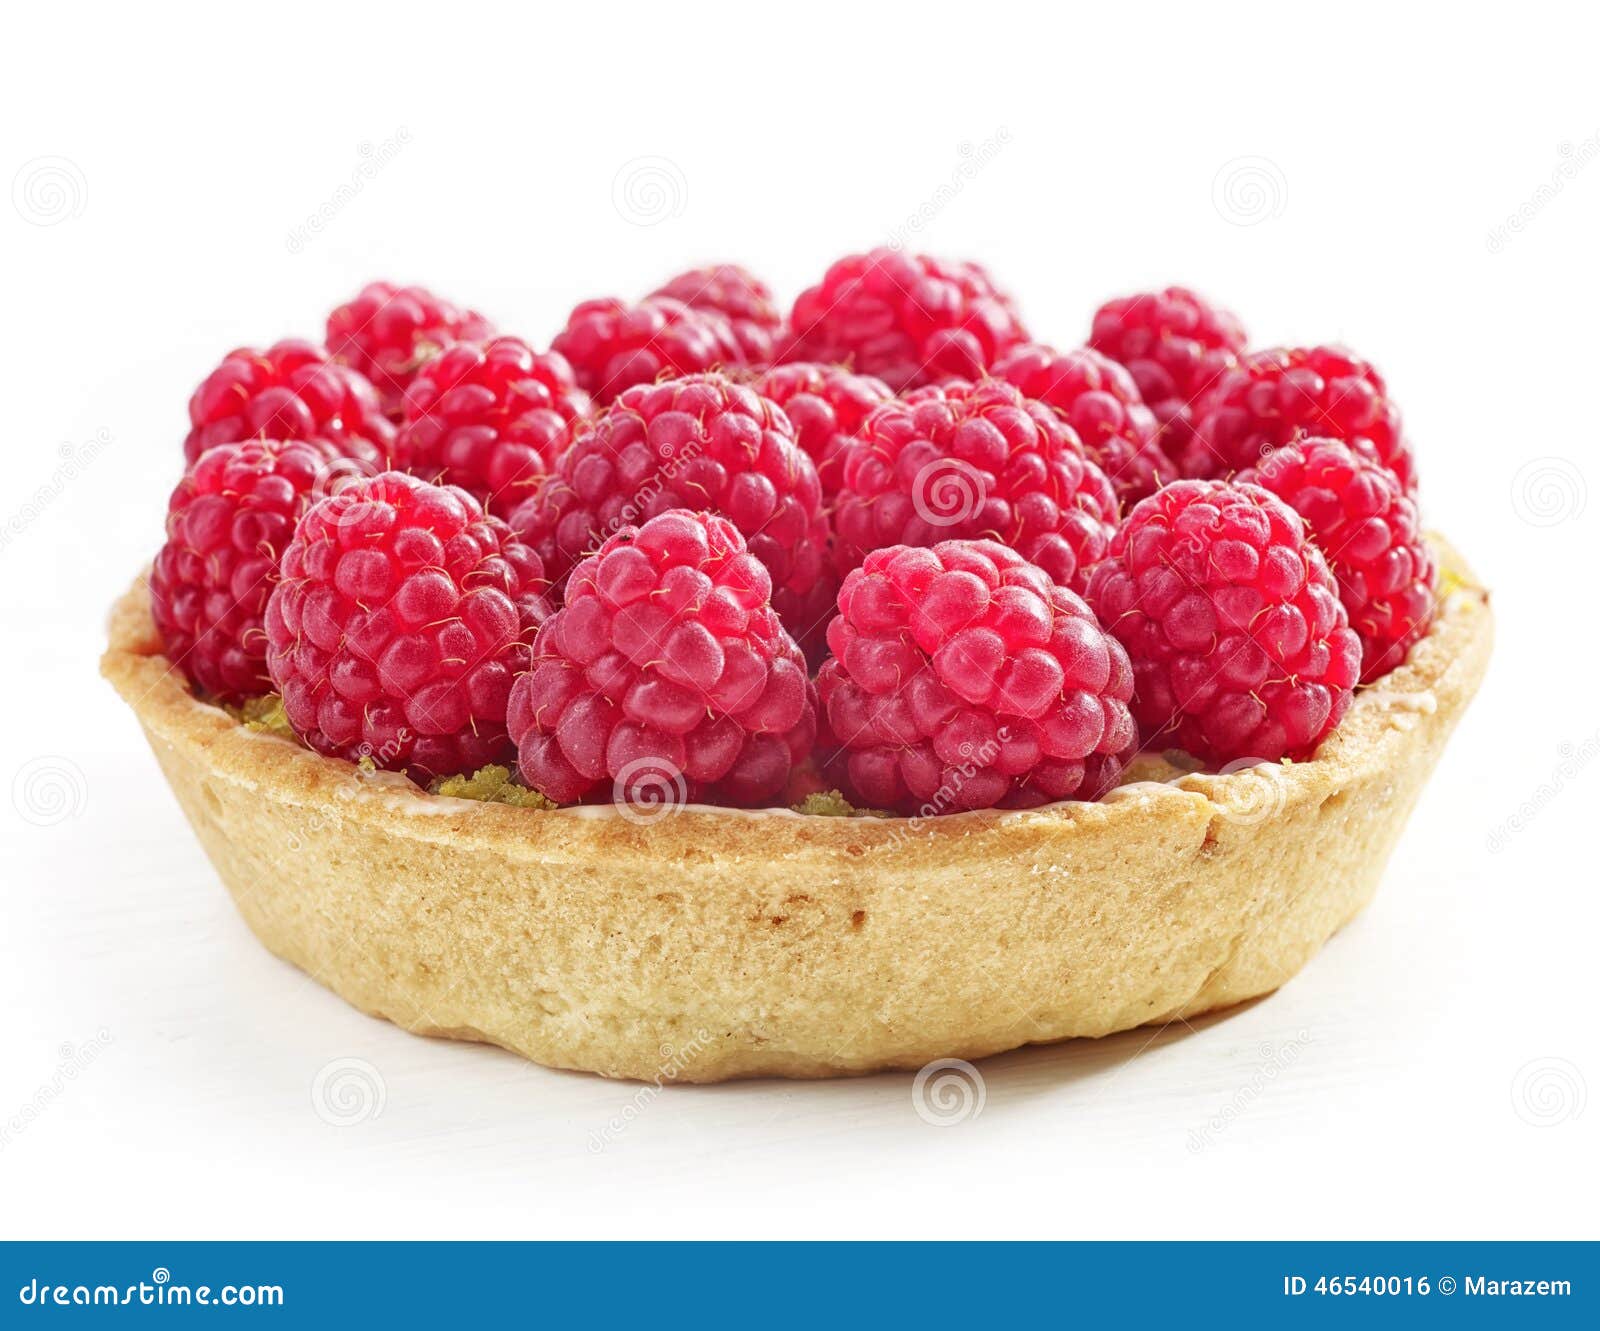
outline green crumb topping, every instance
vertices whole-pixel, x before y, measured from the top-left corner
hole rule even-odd
[[[289,739],[296,738],[284,709],[282,698],[274,693],[246,700],[241,706],[227,708],[248,730],[270,734]]]
[[[882,811],[854,807],[837,789],[810,793],[799,803],[791,807],[795,813],[810,816],[837,817],[863,817],[888,818],[894,816]]]
[[[491,765],[479,769],[471,776],[460,775],[436,779],[430,786],[430,792],[448,797],[500,803],[519,807],[546,810],[558,808],[557,804],[541,793],[514,782],[507,766]]]

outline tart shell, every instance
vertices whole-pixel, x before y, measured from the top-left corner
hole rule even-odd
[[[116,605],[102,671],[136,713],[179,802],[243,917],[265,945],[362,1010],[418,1033],[492,1042],[542,1064],[640,1080],[706,1082],[763,1075],[805,1078],[919,1067],[942,1057],[973,1059],[1031,1043],[1107,1034],[1232,1005],[1279,987],[1368,902],[1423,784],[1485,672],[1493,638],[1488,596],[1450,548],[1436,539],[1443,570],[1440,616],[1406,664],[1360,693],[1313,761],[1205,776],[1144,756],[1106,801],[918,819],[849,818],[689,807],[536,810],[429,795],[398,776],[374,775],[247,727],[196,697],[162,654],[142,577]]]

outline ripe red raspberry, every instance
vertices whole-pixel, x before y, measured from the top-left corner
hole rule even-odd
[[[809,756],[816,729],[815,701],[802,655],[770,607],[770,579],[731,521],[718,516],[679,509],[613,534],[571,575],[564,606],[546,621],[535,640],[533,668],[511,691],[510,722],[526,783],[562,804],[594,795],[661,807],[701,801],[753,806],[771,802],[785,790],[792,770]]]
[[[664,375],[681,376],[745,363],[744,353],[727,320],[713,311],[693,308],[666,296],[634,304],[608,298],[581,302],[570,314],[565,329],[555,337],[551,347],[571,363],[579,384],[601,404],[608,404],[631,386],[654,383]]]
[[[785,358],[846,364],[856,372],[880,377],[895,391],[954,378],[978,379],[1004,350],[1028,337],[1011,302],[982,267],[973,263],[944,261],[881,247],[867,253],[847,256],[832,264],[819,284],[800,294],[790,316],[795,341]]]
[[[1188,441],[1194,407],[1224,373],[1235,365],[1247,344],[1246,332],[1234,314],[1212,305],[1191,290],[1176,287],[1112,300],[1101,306],[1094,316],[1089,345],[1125,366],[1165,432],[1164,445],[1174,458]]]
[[[1008,351],[994,366],[993,374],[1013,384],[1028,398],[1039,400],[1056,410],[1076,432],[1086,451],[1111,480],[1124,506],[1130,506],[1176,478],[1176,469],[1160,446],[1158,424],[1126,369],[1090,347],[1062,353],[1037,344],[1023,344]]]
[[[712,373],[632,387],[594,421],[581,423],[571,445],[537,495],[512,514],[512,526],[538,550],[551,577],[559,583],[580,559],[621,528],[678,507],[712,511],[731,519],[771,575],[773,605],[791,635],[819,655],[837,584],[827,559],[828,531],[815,467],[798,446],[792,426],[783,411],[751,389]]]
[[[386,464],[395,431],[381,411],[371,384],[359,373],[331,360],[322,349],[302,340],[285,339],[262,351],[244,347],[230,352],[196,389],[189,402],[190,430],[184,445],[186,463],[192,463],[206,448],[252,438],[324,440],[377,470]]]
[[[896,544],[925,546],[956,538],[990,538],[1012,547],[1061,585],[1081,590],[1080,581],[1108,549],[1119,513],[1115,492],[1105,474],[1087,457],[1075,433],[1057,413],[999,379],[974,384],[957,382],[920,389],[873,412],[847,456],[834,514],[836,564],[841,574],[860,565],[871,551]]]
[[[317,751],[355,761],[368,756],[381,768],[406,771],[418,783],[510,760],[513,750],[506,731],[506,708],[512,682],[527,666],[532,635],[547,611],[540,561],[461,489],[429,485],[404,473],[388,472],[351,483],[308,509],[283,557],[279,583],[266,606],[267,665],[294,731]]]
[[[1400,413],[1388,397],[1384,382],[1373,367],[1339,348],[1315,347],[1302,349],[1278,349],[1252,353],[1221,378],[1197,409],[1192,439],[1181,461],[1184,475],[1220,478],[1259,463],[1271,450],[1306,435],[1339,439],[1388,466],[1408,492],[1415,493],[1416,477],[1413,456],[1401,433]]]
[[[538,354],[519,338],[502,336],[483,343],[453,343],[418,372],[407,389],[404,420],[395,443],[395,465],[430,482],[455,485],[467,490],[497,516],[504,516],[534,490],[571,441],[571,425],[590,412],[590,399],[576,384],[570,365],[557,353]]]
[[[496,332],[490,322],[475,311],[460,308],[419,286],[400,287],[386,282],[373,282],[364,287],[351,301],[332,310],[326,322],[326,344],[335,358],[366,375],[377,389],[384,409],[395,421],[400,418],[405,390],[418,369],[450,342],[486,340]]]
[[[1207,763],[1305,758],[1344,715],[1359,675],[1360,644],[1340,603],[1334,579],[1297,513],[1259,486],[1187,479],[1173,484],[1137,505],[1119,530],[1110,555],[1092,574],[1087,597],[1102,622],[1126,647],[1134,670],[1134,712],[1147,747],[1176,746]]]
[[[1417,507],[1387,468],[1331,439],[1306,438],[1273,451],[1260,466],[1240,474],[1237,480],[1257,484],[1279,496],[1300,514],[1329,564],[1352,627],[1362,642],[1362,682],[1372,681],[1403,663],[1411,646],[1427,632],[1434,614],[1435,558],[1422,536]]]
[[[1080,599],[1009,548],[990,541],[953,540],[925,548],[898,546],[875,551],[845,579],[828,636],[832,652],[816,681],[835,755],[828,768],[852,799],[867,806],[924,815],[1000,806],[1028,807],[1056,800],[1098,797],[1114,785],[1137,740],[1129,705],[1133,678],[1127,656]]]
[[[343,461],[323,442],[250,440],[210,447],[193,463],[169,498],[166,541],[154,562],[149,581],[153,617],[167,656],[200,692],[227,704],[270,692],[262,616],[277,575],[277,564],[316,488]]]
[[[647,299],[671,298],[696,309],[713,311],[726,318],[741,349],[743,360],[750,365],[765,365],[773,362],[783,329],[783,317],[768,286],[745,268],[732,264],[721,264],[696,269],[680,274],[652,293]]]
[[[772,367],[752,382],[756,391],[784,409],[795,429],[800,446],[816,465],[824,496],[830,500],[837,492],[842,480],[844,453],[873,409],[894,397],[886,385],[874,377],[852,373],[840,366],[801,362]]]

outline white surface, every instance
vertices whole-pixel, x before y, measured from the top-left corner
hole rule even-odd
[[[1590,1188],[1600,1156],[1600,1046],[1594,1038],[1596,695],[1595,239],[1600,212],[1593,7],[1406,17],[1394,7],[1115,10],[984,5],[976,32],[957,8],[649,9],[463,17],[461,7],[383,5],[363,24],[328,5],[242,12],[202,6],[156,30],[136,6],[81,19],[31,6],[11,14],[0,100],[0,170],[22,202],[0,205],[7,427],[3,579],[4,865],[0,920],[0,1233],[57,1236],[529,1235],[1596,1236]],[[921,1121],[908,1078],[637,1092],[636,1087],[541,1070],[495,1050],[419,1040],[358,1014],[259,948],[230,908],[126,711],[95,674],[105,608],[157,546],[192,386],[229,346],[318,331],[324,310],[377,275],[427,282],[543,343],[580,297],[641,292],[691,262],[737,258],[768,274],[789,299],[835,256],[899,234],[918,249],[985,259],[1016,293],[1039,336],[1072,345],[1104,296],[1168,279],[1190,282],[1238,309],[1258,342],[1342,339],[1379,362],[1403,405],[1421,460],[1428,512],[1497,588],[1501,638],[1491,676],[1405,836],[1375,906],[1281,993],[1224,1019],[988,1061],[982,1114],[946,1128]],[[338,1127],[312,1105],[346,1058],[371,1064],[382,1112]],[[638,158],[663,158],[664,196],[624,188]],[[1494,853],[1486,838],[1532,800],[1535,814]],[[53,172],[66,193],[19,193],[18,177]],[[327,203],[327,224],[292,252],[287,237]],[[1527,204],[1526,225],[1493,249],[1490,230]]]

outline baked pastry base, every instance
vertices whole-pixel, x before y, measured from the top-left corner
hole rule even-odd
[[[1159,758],[1143,757],[1107,801],[923,819],[838,818],[686,807],[646,819],[608,807],[541,811],[427,795],[399,776],[374,775],[247,727],[194,697],[161,653],[142,577],[116,605],[102,671],[134,709],[174,792],[242,915],[263,943],[361,1009],[418,1033],[493,1042],[542,1064],[640,1080],[704,1082],[764,1075],[805,1078],[919,1067],[941,1057],[972,1059],[1031,1043],[1110,1033],[1235,1004],[1279,987],[1368,902],[1420,790],[1485,672],[1493,633],[1487,595],[1449,546],[1439,541],[1445,591],[1438,622],[1405,665],[1363,692],[1312,762],[1188,777]]]

